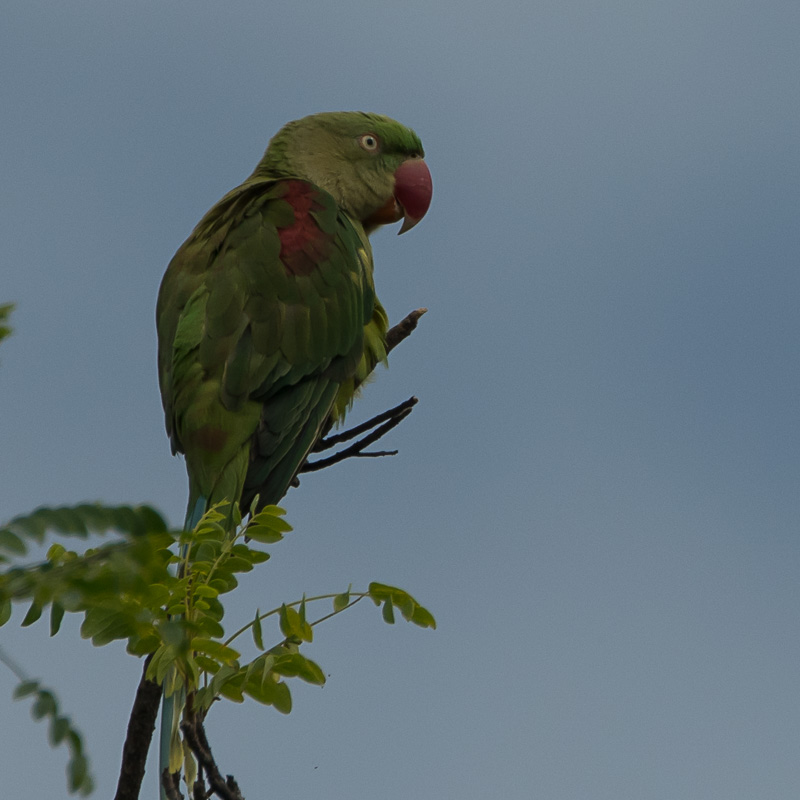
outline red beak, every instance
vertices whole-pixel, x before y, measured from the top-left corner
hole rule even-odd
[[[422,158],[414,158],[404,161],[395,172],[395,185],[394,198],[403,211],[404,222],[398,233],[401,234],[413,228],[424,216],[430,205],[432,197],[432,180],[430,171]]]

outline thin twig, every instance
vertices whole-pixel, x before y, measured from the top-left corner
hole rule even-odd
[[[8,656],[0,647],[0,662],[2,663],[13,673],[20,683],[28,680],[27,676],[24,672],[13,660],[10,656]]]
[[[360,595],[339,610],[335,610],[309,624],[313,627],[349,609],[369,595],[365,593]]]
[[[302,472],[310,472],[323,469],[352,457],[377,457],[389,455],[395,455],[397,451],[364,452],[364,449],[379,439],[396,426],[411,413],[413,405],[390,419],[367,436],[363,437],[347,448],[331,456],[311,462],[306,462],[301,469]]]
[[[360,424],[341,433],[326,437],[318,441],[311,452],[321,452],[331,448],[339,444],[352,439],[363,433],[372,429],[381,423],[398,415],[411,408],[418,403],[418,398],[412,397],[391,409],[383,412]]]
[[[387,354],[411,334],[416,327],[421,316],[427,312],[428,308],[420,308],[411,312],[399,323],[394,326],[387,332],[386,339],[386,350]]]
[[[181,723],[181,729],[188,745],[197,759],[199,764],[205,771],[211,791],[223,800],[245,800],[233,776],[229,775],[224,780],[215,762],[206,736],[201,718],[195,714],[192,721]]]

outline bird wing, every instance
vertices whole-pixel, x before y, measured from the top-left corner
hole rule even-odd
[[[159,341],[159,378],[168,431],[174,451],[185,453],[190,481],[190,509],[200,496],[210,504],[225,499],[239,499],[246,510],[256,493],[262,504],[278,502],[319,435],[341,385],[350,382],[364,360],[365,325],[371,338],[376,306],[373,286],[371,253],[365,236],[327,193],[307,181],[251,179],[227,195],[205,215],[170,263],[160,289],[157,310]]]

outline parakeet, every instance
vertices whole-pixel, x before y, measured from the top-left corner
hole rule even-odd
[[[158,293],[157,313],[159,384],[172,451],[184,453],[190,485],[186,527],[191,530],[208,507],[223,500],[238,502],[245,515],[257,495],[259,507],[280,501],[320,434],[345,413],[358,386],[385,356],[386,314],[374,293],[372,250],[367,236],[378,226],[404,219],[400,234],[417,224],[430,206],[432,183],[420,140],[413,131],[386,116],[356,112],[316,114],[287,124],[273,137],[256,169],[242,184],[228,193],[204,216],[170,262]],[[179,702],[174,694],[166,698],[162,714],[161,773],[168,767]]]
[[[316,114],[287,124],[273,137],[252,175],[222,198],[201,220],[170,262],[158,293],[157,313],[159,382],[172,451],[184,453],[189,480],[188,526],[192,526],[209,506],[224,499],[238,501],[244,514],[258,495],[259,506],[279,502],[326,425],[344,414],[357,387],[385,356],[386,315],[374,291],[372,253],[368,235],[378,226],[404,219],[400,234],[417,224],[427,211],[432,197],[432,183],[420,140],[412,130],[387,117],[358,111]]]

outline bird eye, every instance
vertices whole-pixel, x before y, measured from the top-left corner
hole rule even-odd
[[[369,133],[359,137],[358,141],[360,146],[365,150],[369,152],[374,152],[378,150],[379,146],[379,141],[376,135]]]

